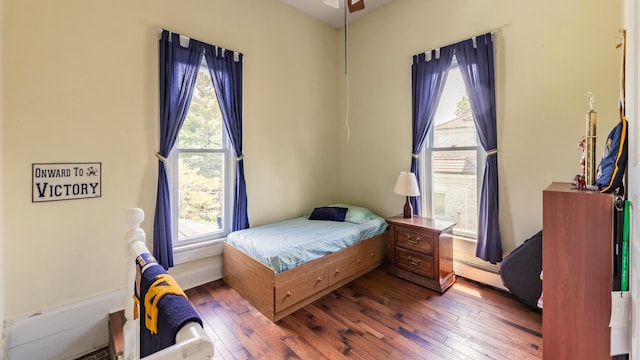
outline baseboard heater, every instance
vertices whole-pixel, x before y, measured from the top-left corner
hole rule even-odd
[[[500,275],[500,271],[499,267],[496,266],[498,265],[487,265],[483,264],[473,261],[462,259],[454,259],[454,263],[458,263],[463,264],[470,267],[476,268],[476,269],[491,273],[496,275]]]

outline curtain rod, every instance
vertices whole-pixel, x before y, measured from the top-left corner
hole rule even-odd
[[[497,28],[487,31],[466,37],[466,38],[451,42],[447,44],[430,49],[431,50],[421,51],[416,53],[410,57],[411,59],[415,55],[426,53],[430,53],[432,51],[437,50],[443,47],[449,46],[470,39],[474,39],[479,36],[489,33],[493,36],[492,37],[496,35],[497,33],[509,25],[504,25]]]
[[[165,29],[158,27],[155,28],[159,40],[161,37],[162,31],[165,30],[172,34],[174,33],[179,35],[181,39],[190,40],[192,39],[204,43],[208,43],[192,37],[191,37],[181,34],[179,34],[170,30]],[[224,47],[216,45],[210,44],[212,45],[222,49],[226,51],[230,51],[236,54],[242,55],[245,59],[247,55],[245,55],[241,52]]]

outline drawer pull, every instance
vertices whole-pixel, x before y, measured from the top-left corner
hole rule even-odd
[[[318,277],[316,281],[317,283],[322,281],[322,278],[320,277]],[[338,272],[339,272],[339,270],[335,270]]]
[[[408,242],[412,244],[419,244],[420,240],[421,240],[419,236],[414,239],[410,239],[412,238],[409,236],[408,237]]]
[[[285,297],[289,297],[292,296],[291,292],[289,291],[288,290],[285,296]]]
[[[340,269],[336,269],[335,272],[337,274],[341,273],[340,272]],[[317,280],[320,281],[320,279]]]
[[[409,264],[413,265],[414,266],[419,266],[421,262],[421,260],[417,258],[415,258],[415,259],[410,256],[408,256],[408,260]]]
[[[359,264],[363,261],[361,259],[357,259],[357,263]]]

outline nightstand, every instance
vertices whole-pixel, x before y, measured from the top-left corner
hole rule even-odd
[[[390,259],[390,264],[387,269],[388,273],[436,291],[443,293],[455,282],[455,275],[453,271],[453,247],[452,230],[455,224],[454,222],[444,221],[422,217],[405,218],[400,215],[385,219],[389,225],[390,243],[389,253]]]

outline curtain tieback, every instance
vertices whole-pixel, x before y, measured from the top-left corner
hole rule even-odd
[[[163,156],[159,154],[161,153],[155,153],[155,155],[162,163],[163,161],[163,163],[167,161],[167,160],[168,159]]]
[[[242,161],[244,158],[244,154],[241,154],[238,158],[237,156],[237,161]]]
[[[487,156],[496,154],[498,153],[498,149],[496,148],[489,150],[485,152]]]
[[[419,156],[419,154],[412,153],[412,158],[413,158],[417,159]]]

